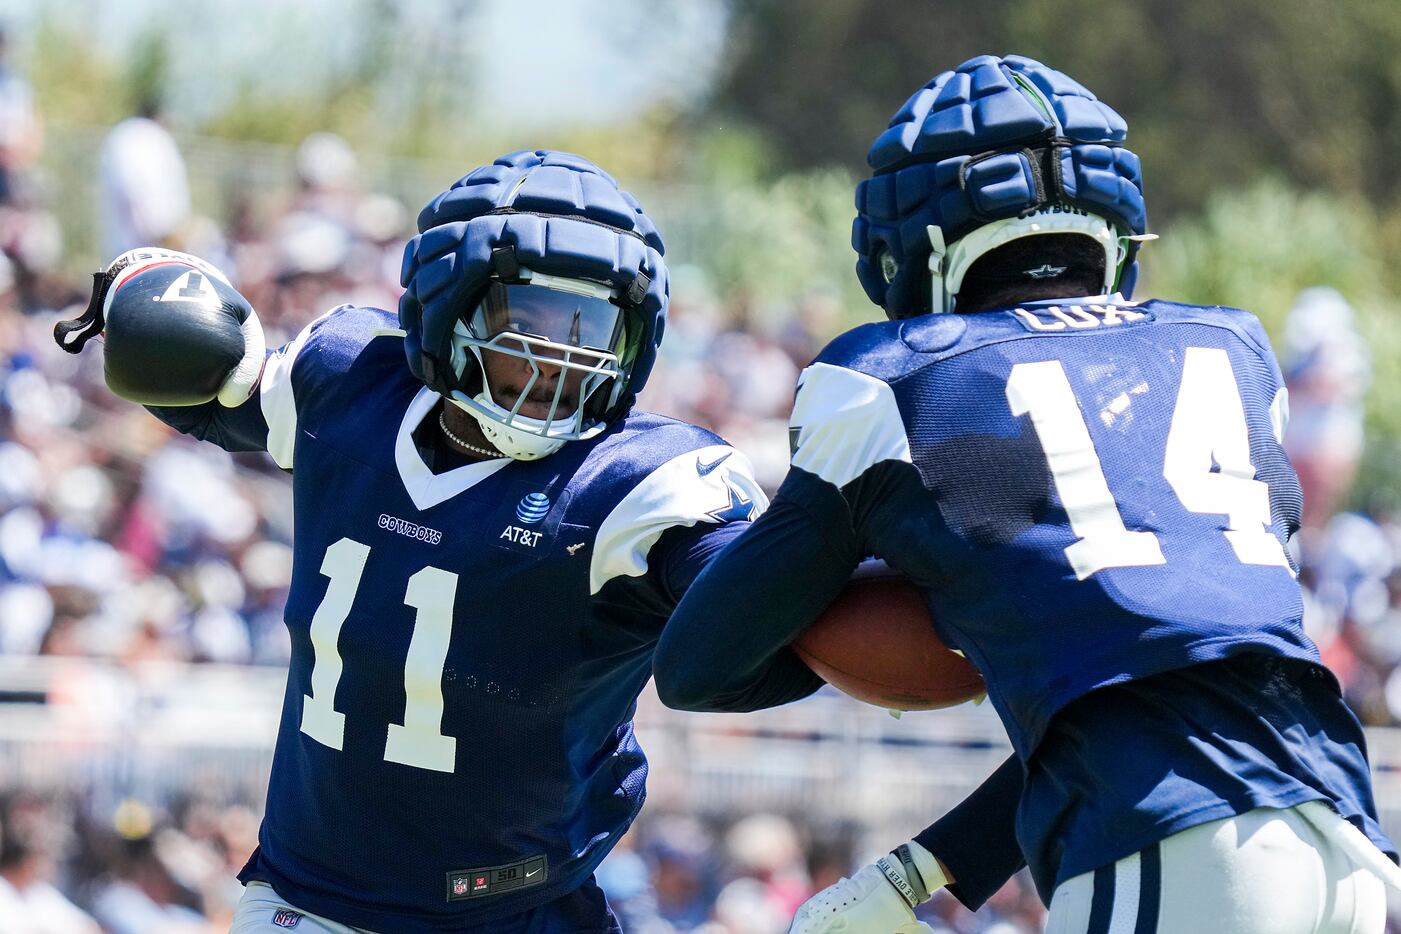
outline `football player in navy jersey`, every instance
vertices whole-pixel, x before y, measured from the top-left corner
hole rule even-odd
[[[854,235],[861,283],[890,320],[841,335],[802,374],[791,423],[792,467],[769,510],[689,588],[659,643],[654,673],[668,704],[703,710],[743,695],[831,600],[863,557],[882,557],[924,591],[938,634],[977,665],[1016,752],[980,791],[983,819],[938,825],[803,905],[791,930],[881,934],[912,920],[912,907],[955,878],[957,895],[974,908],[1026,860],[1058,934],[1381,932],[1386,908],[1384,883],[1400,880],[1395,847],[1378,826],[1361,728],[1302,628],[1300,589],[1285,544],[1299,522],[1301,491],[1280,444],[1288,407],[1281,374],[1259,321],[1243,310],[1128,299],[1146,226],[1139,167],[1120,116],[1067,76],[1026,58],[981,56],[935,78],[900,109],[868,154],[875,176],[859,185]],[[949,830],[985,844],[983,864],[954,868],[939,860],[958,840]]]
[[[661,341],[669,292],[662,240],[635,200],[594,164],[567,153],[521,151],[468,174],[424,208],[405,253],[399,314],[347,305],[327,312],[280,349],[267,353],[256,315],[220,272],[194,257],[160,250],[133,250],[98,275],[88,313],[55,332],[70,351],[104,329],[108,385],[180,430],[234,451],[264,450],[292,474],[295,516],[294,569],[286,611],[293,652],[259,845],[239,876],[248,885],[232,928],[241,934],[281,931],[475,932],[553,934],[618,930],[591,873],[632,821],[643,801],[647,763],[630,726],[637,696],[650,676],[654,642],[675,603],[701,569],[767,503],[745,456],[706,430],[632,409]],[[821,683],[794,658],[735,709],[760,707],[809,694]]]

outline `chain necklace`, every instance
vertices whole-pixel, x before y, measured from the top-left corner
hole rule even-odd
[[[440,411],[438,420],[440,427],[449,439],[458,446],[472,453],[491,458],[500,458],[506,456],[497,450],[483,448],[465,441],[454,433],[447,425],[445,419],[445,412]]]

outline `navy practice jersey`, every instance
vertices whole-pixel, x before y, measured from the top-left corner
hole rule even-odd
[[[297,907],[352,925],[385,931],[448,931],[529,909],[580,886],[632,821],[643,800],[646,763],[630,724],[637,695],[650,676],[653,644],[688,577],[767,503],[745,457],[703,429],[635,412],[595,439],[571,443],[550,457],[530,462],[494,458],[434,474],[423,461],[412,434],[440,400],[410,374],[391,314],[346,306],[323,316],[268,360],[257,397],[235,410],[156,409],[171,424],[234,449],[264,448],[294,476],[295,564],[286,612],[293,652],[260,843],[240,878],[265,881]],[[657,542],[681,541],[663,557]]]
[[[802,376],[793,416],[794,467],[814,485],[843,492],[859,551],[880,556],[925,589],[939,635],[977,665],[1018,752],[1029,756],[1054,712],[1095,688],[1250,650],[1317,660],[1317,650],[1303,633],[1301,596],[1284,544],[1298,523],[1301,493],[1280,444],[1286,407],[1282,380],[1257,319],[1241,311],[1154,302],[1137,305],[1033,306],[1000,312],[920,318],[861,327],[834,342]]]
[[[1293,693],[1276,691],[1265,720],[1250,685],[1281,679],[1237,664],[1248,655],[1316,669],[1318,652],[1303,632],[1300,590],[1284,544],[1298,525],[1302,495],[1280,443],[1288,408],[1282,378],[1258,320],[1235,309],[1088,299],[964,315],[932,315],[859,327],[834,341],[802,375],[791,426],[792,469],[765,516],[697,580],[672,619],[659,647],[655,674],[663,700],[700,707],[762,675],[767,656],[816,618],[863,556],[881,557],[923,589],[939,636],[973,661],[1028,773],[1016,832],[1045,896],[1059,878],[1111,862],[1186,826],[1254,808],[1325,798],[1390,851],[1375,821],[1360,727],[1325,671]],[[992,892],[1017,864],[1015,852],[995,865],[952,867],[974,903]],[[990,788],[1009,798],[1003,820],[976,817],[1004,845],[1011,841],[1016,778],[1004,769]],[[766,626],[726,625],[737,604]],[[1217,666],[1214,693],[1192,687]],[[1137,705],[1160,716],[1119,715]]]

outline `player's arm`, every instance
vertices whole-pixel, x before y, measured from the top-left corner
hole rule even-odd
[[[687,591],[664,629],[653,665],[659,696],[670,707],[687,710],[757,710],[794,700],[776,687],[800,677],[816,679],[789,646],[839,595],[861,557],[838,495],[821,490],[799,471],[792,471],[767,511],[703,570]]]
[[[899,522],[901,495],[911,463],[908,443],[889,387],[863,374],[815,366],[804,374],[791,424],[795,442],[793,466],[768,511],[710,565],[685,595],[664,632],[653,669],[661,697],[668,705],[689,709],[721,709],[740,697],[754,698],[774,670],[799,662],[786,647],[830,605],[869,550],[859,529],[871,521]],[[818,893],[793,930],[818,933],[845,917],[855,930],[913,923],[912,906],[946,884],[970,909],[979,906],[1025,863],[1013,829],[1024,776],[1020,763],[1012,757],[965,801],[915,838],[903,851],[911,862],[886,860],[886,867],[873,865],[846,882],[844,891]],[[900,888],[891,874],[898,865],[906,886]]]
[[[600,527],[590,570],[595,603],[606,605],[609,616],[622,621],[642,638],[652,639],[705,568],[742,538],[754,519],[768,504],[745,455],[723,443],[689,449],[657,467],[615,507]],[[801,699],[819,688],[823,682],[794,657],[792,666],[783,668],[762,686],[763,698],[740,697],[716,709],[743,710]]]
[[[792,467],[768,512],[701,574],[682,600],[662,636],[653,669],[660,695],[669,706],[693,710],[726,709],[742,696],[763,701],[759,686],[783,669],[801,664],[788,645],[820,616],[843,589],[854,568],[869,554],[859,530],[865,511],[890,496],[893,467],[909,468],[909,447],[890,386],[856,371],[819,363],[804,371],[791,422],[794,449]]]
[[[54,336],[61,347],[76,354],[91,337],[104,336],[104,373],[109,389],[123,398],[146,405],[153,414],[176,429],[232,451],[269,451],[282,467],[291,467],[291,436],[283,426],[295,423],[290,384],[290,363],[305,335],[275,353],[268,353],[257,314],[217,268],[191,255],[155,248],[143,248],[125,253],[96,275],[89,305],[81,318],[56,324]]]
[[[711,694],[690,709],[727,712],[748,712],[786,704],[807,697],[823,686],[824,682],[784,643],[775,647],[764,663],[741,684]],[[745,543],[752,531],[752,522],[730,522],[681,545],[668,551],[672,611],[708,567]],[[696,665],[729,664],[765,654],[765,647],[742,644],[726,647],[711,641],[705,650],[687,663]],[[763,608],[755,608],[754,613],[764,613]]]
[[[713,561],[687,593],[663,633],[654,667],[660,696],[669,706],[697,710],[759,709],[797,699],[783,694],[782,685],[813,677],[787,645],[841,592],[862,550],[838,521],[847,508],[804,471],[793,470],[768,510]],[[913,922],[912,908],[944,886],[961,902],[974,911],[1026,864],[1015,834],[1015,817],[1025,775],[1021,762],[1013,755],[970,796],[904,846],[905,863],[898,858],[898,846],[882,865],[873,864],[815,897],[796,919],[793,931],[818,934],[843,917],[856,931]],[[869,480],[879,487],[883,470]],[[794,587],[780,586],[783,580],[800,582]]]

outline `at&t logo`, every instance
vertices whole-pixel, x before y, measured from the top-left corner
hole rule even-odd
[[[521,523],[528,524],[534,524],[543,520],[548,513],[552,503],[546,494],[539,492],[534,492],[527,495],[521,499],[516,508],[516,516]]]

